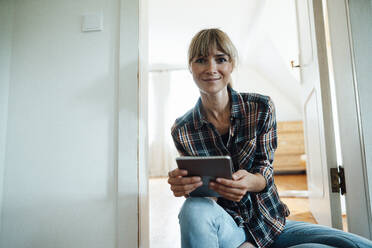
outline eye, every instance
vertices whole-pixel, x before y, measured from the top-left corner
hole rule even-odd
[[[218,57],[216,61],[219,63],[223,63],[228,62],[228,59],[225,57]]]
[[[204,63],[205,61],[205,59],[203,58],[197,58],[195,61],[195,63]]]

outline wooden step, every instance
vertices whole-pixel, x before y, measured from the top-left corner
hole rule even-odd
[[[291,121],[289,122],[278,122],[277,126],[278,140],[278,147],[275,153],[273,166],[275,172],[285,172],[306,171],[306,162],[303,155],[305,154],[304,140],[303,125],[302,121]]]

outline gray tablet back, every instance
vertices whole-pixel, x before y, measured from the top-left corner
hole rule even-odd
[[[207,157],[178,157],[176,160],[179,169],[184,169],[188,171],[188,176],[198,176],[202,177],[203,185],[199,187],[189,194],[190,196],[197,197],[219,197],[220,195],[216,192],[212,190],[208,187],[210,180],[214,181],[218,177],[232,179],[232,162],[229,156],[212,156]]]

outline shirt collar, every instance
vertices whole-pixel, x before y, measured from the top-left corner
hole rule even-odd
[[[231,117],[234,118],[238,119],[242,119],[245,114],[245,108],[243,99],[241,95],[230,87],[228,87],[228,91],[230,92],[231,100]],[[202,106],[202,102],[200,96],[194,108],[193,113],[193,118],[195,129],[200,129],[203,125],[208,123],[206,116],[204,116],[201,110]]]

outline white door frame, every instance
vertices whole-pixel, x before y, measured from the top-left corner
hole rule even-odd
[[[138,99],[139,109],[139,133],[138,140],[139,138],[138,157],[139,164],[138,165],[138,188],[139,194],[138,198],[139,210],[138,220],[139,226],[139,232],[138,247],[145,248],[150,248],[150,218],[149,214],[150,210],[149,203],[149,170],[147,160],[148,162],[148,75],[149,71],[148,66],[149,61],[148,56],[148,0],[139,0],[139,45],[138,43],[139,51],[139,73],[138,77],[139,89],[139,95]]]
[[[138,170],[139,176],[139,234],[138,247],[145,248],[150,248],[150,218],[149,213],[150,209],[149,204],[149,170],[147,160],[148,162],[148,80],[149,70],[148,65],[149,61],[148,54],[148,0],[139,0],[139,168]]]
[[[119,97],[118,118],[118,173],[117,223],[117,248],[132,247],[137,247],[146,248],[150,247],[149,239],[150,235],[149,228],[149,193],[148,184],[149,176],[147,164],[148,145],[147,126],[148,115],[147,111],[148,93],[148,4],[148,0],[120,0],[120,7],[119,68],[118,79],[119,83],[118,92]],[[134,165],[137,170],[132,170]],[[132,169],[127,167],[132,165]],[[137,195],[132,193],[137,191]],[[128,219],[128,215],[133,217]]]
[[[368,190],[367,171],[365,167],[363,140],[361,135],[360,122],[359,103],[355,77],[353,51],[350,29],[349,15],[348,10],[348,1],[332,0],[323,0],[324,15],[325,19],[328,59],[330,73],[335,89],[337,106],[341,148],[343,165],[345,169],[346,188],[347,192],[345,196],[346,200],[348,231],[358,234],[367,238],[371,239],[371,215]]]
[[[147,128],[147,110],[146,78],[147,50],[146,46],[147,38],[146,34],[147,30],[147,24],[143,22],[147,13],[143,5],[144,3],[146,7],[147,0],[119,0],[119,7],[118,12],[119,16],[118,61],[118,73],[117,77],[118,83],[118,87],[117,128],[118,132],[117,143],[117,183],[116,236],[116,247],[120,248],[131,247],[149,247],[149,240],[148,222],[149,218],[148,197],[148,178],[146,158],[147,150],[146,134]]]

